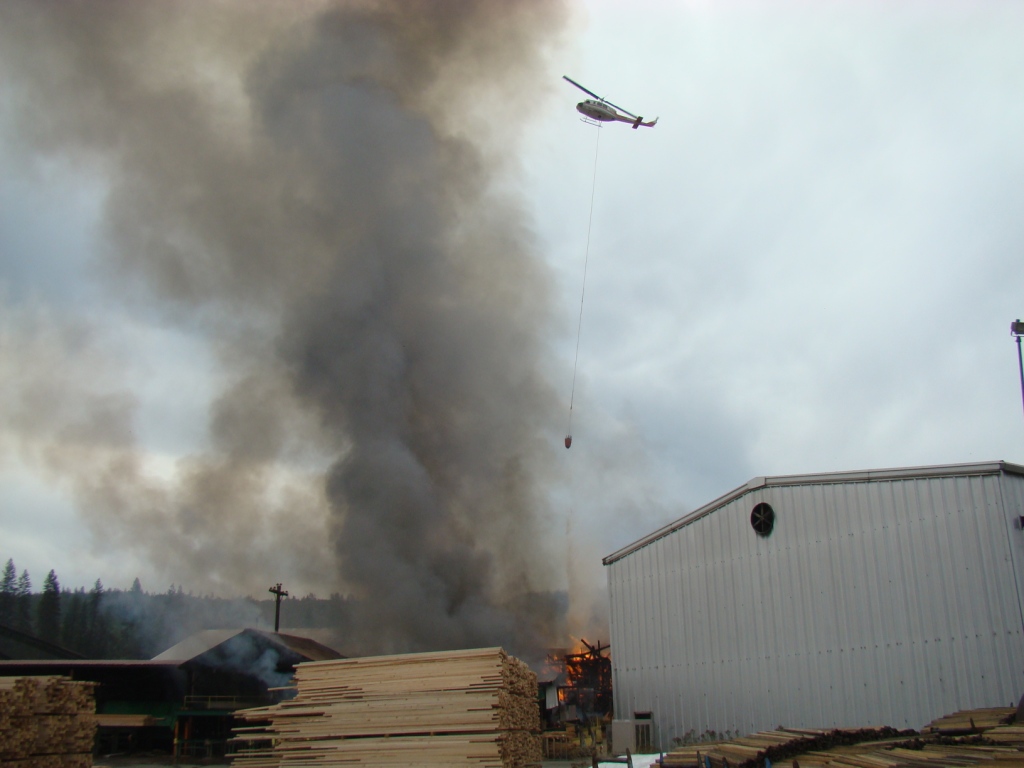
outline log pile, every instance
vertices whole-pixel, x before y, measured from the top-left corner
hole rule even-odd
[[[281,768],[336,765],[385,767],[402,766],[479,766],[485,768],[519,768],[541,762],[536,675],[522,662],[497,648],[475,650],[371,657],[304,663],[296,667],[295,698],[272,706],[239,711],[235,716],[249,724],[235,729],[235,768]]]
[[[76,681],[60,676],[0,677],[0,764],[14,768],[90,768],[96,728],[93,683]]]

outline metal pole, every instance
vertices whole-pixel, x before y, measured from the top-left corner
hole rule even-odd
[[[1021,384],[1022,402],[1022,406],[1024,406],[1024,357],[1022,357],[1021,344],[1021,336],[1016,336],[1016,341],[1018,349],[1018,356],[1020,380]]]
[[[282,589],[282,583],[278,583],[267,591],[276,595],[275,616],[275,626],[274,631],[275,633],[279,632],[280,612],[280,607],[282,596],[288,596],[288,592]]]
[[[1024,325],[1019,318],[1011,324],[1011,333],[1015,338],[1018,349],[1018,359],[1021,388],[1022,402],[1022,406],[1024,406],[1024,357],[1022,357],[1021,344],[1021,339],[1024,334]]]

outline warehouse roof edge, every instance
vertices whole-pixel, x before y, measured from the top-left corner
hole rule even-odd
[[[845,471],[766,477],[756,477],[731,491],[603,558],[603,564],[607,566],[652,543],[710,514],[726,504],[748,493],[764,487],[841,483],[979,475],[1012,474],[1024,477],[1024,466],[1004,461],[983,462],[881,469]]]

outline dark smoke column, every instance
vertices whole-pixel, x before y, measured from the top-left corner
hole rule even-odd
[[[85,156],[106,175],[107,280],[116,291],[129,285],[135,302],[204,335],[223,370],[224,388],[210,405],[209,452],[181,458],[175,479],[145,477],[145,459],[132,451],[130,417],[111,413],[108,398],[92,398],[108,409],[87,422],[98,436],[121,423],[119,443],[100,454],[88,444],[50,446],[48,470],[66,474],[86,517],[117,546],[139,550],[166,572],[205,576],[219,589],[262,591],[266,557],[274,557],[274,576],[307,583],[317,576],[287,521],[294,510],[329,505],[338,573],[323,575],[326,592],[340,581],[358,602],[353,651],[396,651],[500,644],[522,654],[560,637],[559,611],[539,595],[554,585],[539,528],[545,517],[545,472],[560,436],[547,429],[561,418],[545,380],[550,286],[507,184],[516,156],[516,134],[553,77],[542,69],[543,50],[563,21],[563,10],[552,2],[267,2],[65,3],[13,0],[0,6],[0,59],[10,76],[12,115],[26,149],[44,155]],[[300,444],[307,436],[326,470],[278,500],[280,480],[311,471]]]
[[[410,650],[491,644],[535,646],[551,628],[550,608],[525,593],[546,586],[535,577],[543,551],[535,522],[543,507],[538,478],[553,443],[543,428],[551,423],[552,400],[544,384],[541,345],[548,287],[513,212],[491,190],[494,172],[484,152],[471,139],[447,134],[441,122],[458,127],[460,106],[511,84],[501,67],[517,71],[529,49],[508,46],[541,5],[434,3],[355,13],[340,11],[325,15],[312,42],[267,74],[260,98],[266,128],[278,145],[304,153],[315,170],[316,198],[338,241],[335,258],[319,289],[288,309],[282,350],[302,395],[348,444],[328,476],[329,499],[340,521],[336,545],[344,577],[358,592],[364,645],[384,650]],[[506,119],[499,111],[489,117],[500,124]],[[447,65],[456,58],[463,73]]]

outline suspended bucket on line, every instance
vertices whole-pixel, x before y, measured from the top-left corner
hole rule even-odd
[[[572,381],[565,447],[569,449],[572,442],[571,430],[576,376],[578,364],[586,281],[593,216],[596,187],[600,133],[599,129],[595,148],[590,207],[587,229],[587,233],[580,304]],[[598,124],[598,128],[602,127]]]

